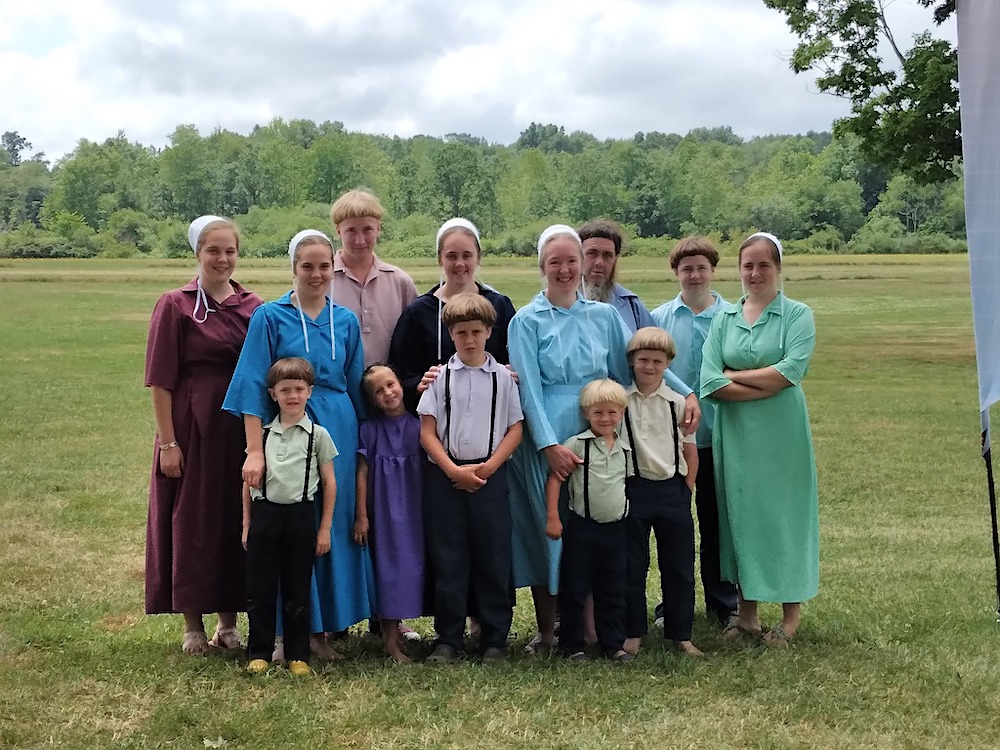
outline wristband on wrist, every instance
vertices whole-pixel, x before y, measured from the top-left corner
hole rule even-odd
[[[159,451],[162,452],[170,449],[179,447],[179,444],[176,440],[159,446]]]

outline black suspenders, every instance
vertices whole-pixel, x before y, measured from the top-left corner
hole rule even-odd
[[[450,386],[451,376],[451,368],[445,364],[445,391],[444,395],[445,417],[445,435],[444,446],[449,456],[454,460],[450,450],[451,416],[451,390]],[[496,370],[491,372],[492,378],[492,389],[490,419],[489,445],[487,454],[484,458],[489,458],[494,453],[494,439],[498,393],[498,378]]]
[[[589,520],[592,520],[590,505],[590,484],[589,480],[590,466],[590,452],[593,439],[585,439],[584,442],[583,483],[584,517]],[[626,492],[623,513],[619,520],[627,516],[629,509],[629,500]],[[635,461],[634,450],[633,451],[633,461]]]
[[[675,406],[673,402],[670,402],[670,412],[674,441],[675,476],[679,475],[680,449],[681,436],[679,429],[678,420],[675,411]],[[624,414],[625,423],[629,441],[632,451],[632,455],[634,471],[634,476],[641,477],[639,470],[637,459],[637,452],[629,410],[627,407]]]
[[[311,465],[313,458],[314,434],[314,424],[308,434],[308,440],[306,461],[305,476],[302,498],[302,502],[310,501],[308,494],[310,477]],[[262,443],[262,450],[265,454],[265,469],[262,475],[261,482],[261,491],[263,500],[267,501],[266,480],[266,444],[270,431],[270,427],[264,428]]]

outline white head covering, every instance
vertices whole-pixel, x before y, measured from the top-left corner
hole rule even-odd
[[[465,218],[455,217],[443,223],[436,234],[435,245],[437,254],[440,255],[442,240],[445,234],[454,229],[461,229],[472,234],[476,240],[477,248],[481,251],[479,231],[473,223]],[[438,295],[437,351],[437,363],[440,364],[442,359],[442,314],[444,302]],[[438,290],[442,288],[445,282],[443,268],[439,269],[439,281]]]
[[[569,226],[564,224],[556,224],[548,227],[543,231],[539,238],[537,245],[537,249],[539,260],[541,266],[542,255],[545,244],[554,237],[562,235],[567,235],[573,237],[582,248],[582,242],[576,230]]]
[[[222,217],[211,215],[204,215],[191,222],[188,229],[188,238],[189,244],[193,251],[197,253],[198,240],[207,225],[216,221],[229,222]],[[207,320],[208,314],[216,311],[209,306],[208,298],[202,287],[201,275],[199,271],[197,280],[196,303],[192,315],[195,322],[202,324]],[[197,314],[201,306],[204,306],[204,316],[199,319]]]
[[[779,239],[773,234],[766,232],[757,232],[747,237],[743,244],[755,238],[763,238],[772,242],[777,249],[779,261],[779,267],[782,261],[784,252],[783,246]],[[784,348],[784,332],[785,328],[784,311],[783,276],[780,277],[779,292],[781,299],[780,308],[781,306],[779,341],[782,352]],[[747,290],[744,288],[742,293],[746,294]]]
[[[318,230],[312,229],[307,229],[299,232],[289,241],[288,253],[293,271],[295,266],[295,258],[298,247],[307,237],[319,237],[332,248],[332,242],[326,234]],[[328,291],[329,317],[329,324],[331,340],[331,351],[332,359],[336,361],[336,350],[334,330],[333,291],[333,277]],[[307,355],[310,351],[308,334],[301,303],[297,306]]]

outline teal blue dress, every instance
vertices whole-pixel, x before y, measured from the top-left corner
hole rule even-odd
[[[508,468],[508,483],[513,519],[513,575],[515,587],[546,585],[551,593],[557,593],[562,540],[551,540],[544,536],[547,516],[544,489],[549,467],[542,448],[562,443],[587,427],[578,402],[580,390],[588,382],[609,377],[627,386],[633,381],[626,354],[629,332],[615,308],[603,303],[585,300],[581,294],[570,308],[555,307],[542,292],[516,313],[507,331],[511,366],[518,374],[521,403],[528,429],[519,447],[515,450]],[[670,372],[665,375],[668,385],[683,394],[692,392]]]
[[[311,605],[312,632],[338,632],[371,616],[375,607],[374,577],[368,549],[355,544],[351,536],[354,522],[356,487],[356,459],[359,441],[359,415],[363,414],[360,386],[364,360],[358,319],[349,309],[336,305],[332,306],[334,347],[331,351],[330,305],[325,306],[316,319],[305,316],[308,352],[298,309],[291,303],[291,292],[279,299],[259,307],[251,318],[246,339],[223,405],[225,411],[238,415],[259,416],[266,425],[277,413],[276,405],[266,391],[266,372],[275,360],[286,357],[302,357],[310,362],[316,372],[316,383],[306,408],[310,418],[330,432],[338,451],[334,462],[337,490],[331,533],[331,552],[316,558]],[[316,502],[317,524],[321,515],[322,503]]]
[[[745,296],[730,309],[719,312],[713,320],[704,348],[701,375],[701,396],[716,404],[713,434],[713,448],[719,509],[721,577],[739,585],[746,600],[789,603],[805,601],[817,595],[819,566],[818,486],[808,413],[801,383],[808,369],[815,342],[815,327],[811,308],[779,293],[751,327],[741,315]],[[720,400],[712,395],[731,381],[723,373],[724,369],[747,370],[774,366],[792,385],[765,399],[739,402]]]

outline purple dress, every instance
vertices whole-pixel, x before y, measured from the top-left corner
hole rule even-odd
[[[363,423],[360,430],[359,454],[366,459],[368,466],[368,510],[370,526],[369,539],[376,581],[377,614],[384,619],[407,619],[422,616],[424,608],[424,548],[422,495],[424,466],[427,460],[420,446],[420,422],[410,413],[397,417],[381,416]]]
[[[145,384],[171,391],[173,428],[184,459],[182,476],[176,480],[165,476],[159,469],[159,440],[154,445],[147,525],[145,609],[147,614],[184,612],[199,613],[238,611],[246,609],[245,580],[245,554],[241,542],[242,518],[241,469],[245,456],[245,436],[242,421],[220,409],[246,335],[251,314],[263,301],[232,281],[234,293],[222,303],[211,301],[212,311],[203,324],[192,319],[197,287],[195,281],[161,296],[151,318],[147,346]]]

